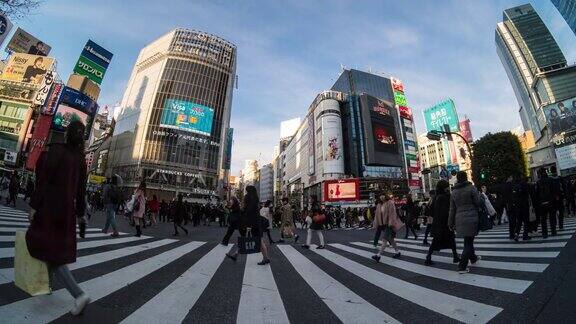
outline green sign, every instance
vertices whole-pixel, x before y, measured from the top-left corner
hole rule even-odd
[[[106,69],[96,63],[85,57],[81,55],[78,60],[74,69],[74,73],[85,76],[99,85],[100,85],[103,79]]]
[[[407,105],[407,103],[405,95],[403,93],[396,91],[394,91],[394,94],[395,104],[399,106],[403,106],[406,107]]]
[[[424,110],[424,117],[426,128],[428,132],[435,130],[444,131],[443,125],[448,124],[451,132],[459,132],[459,122],[458,117],[454,103],[452,99],[447,99],[435,105]]]
[[[407,159],[408,160],[412,160],[416,161],[417,160],[417,156],[415,154],[411,154],[407,153],[405,155]]]

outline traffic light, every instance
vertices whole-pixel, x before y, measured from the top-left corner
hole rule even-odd
[[[434,141],[440,141],[442,134],[440,132],[433,130],[431,131],[429,131],[426,136],[429,140]]]
[[[480,175],[480,179],[482,180],[486,180],[487,176],[485,171],[483,170],[481,170]]]

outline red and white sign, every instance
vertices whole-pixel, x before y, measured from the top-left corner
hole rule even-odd
[[[34,131],[29,142],[30,146],[28,157],[26,163],[26,168],[30,170],[34,170],[38,159],[40,155],[43,150],[47,140],[51,126],[53,117],[48,115],[40,115],[35,123],[36,127]]]
[[[408,182],[410,187],[420,187],[421,185],[421,181],[418,179],[419,180],[409,179]]]
[[[460,121],[459,124],[461,134],[469,143],[473,141],[473,137],[470,126],[470,120],[468,119],[467,119]]]
[[[360,196],[359,187],[359,179],[347,179],[343,180],[324,181],[324,201],[327,202],[350,201],[354,201],[359,200]]]
[[[392,87],[395,91],[404,92],[404,87],[401,81],[400,80],[393,77],[391,77],[391,81]]]
[[[54,83],[52,86],[52,90],[47,100],[45,100],[45,104],[43,108],[42,113],[48,115],[53,115],[55,111],[58,104],[58,102],[64,86],[62,83]]]
[[[411,120],[413,119],[413,115],[412,111],[409,107],[403,106],[399,106],[400,117],[405,118]]]

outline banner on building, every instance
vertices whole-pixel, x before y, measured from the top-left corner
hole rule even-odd
[[[466,119],[461,121],[460,120],[459,124],[461,135],[465,138],[468,143],[472,143],[473,141],[473,136],[471,130],[470,124],[470,120],[468,119]]]
[[[568,99],[543,107],[543,109],[546,119],[547,125],[550,131],[552,137],[560,133],[564,132],[568,132],[576,130],[576,97]]]
[[[64,87],[59,104],[55,112],[52,124],[52,129],[63,132],[66,130],[70,123],[77,120],[83,123],[86,127],[86,139],[88,139],[92,128],[93,119],[98,110],[98,106],[96,102],[86,95],[78,91],[68,87]]]
[[[35,128],[32,134],[30,141],[28,157],[26,163],[26,168],[30,170],[35,170],[36,163],[47,142],[52,122],[52,116],[44,115],[40,115],[37,119],[35,124]]]
[[[393,77],[391,77],[390,80],[391,80],[391,84],[394,92],[395,91],[396,91],[404,93],[404,87],[401,81],[400,80]]]
[[[308,174],[312,176],[315,172],[315,136],[315,130],[314,115],[312,112],[308,117]]]
[[[233,137],[234,129],[232,128],[228,128],[226,132],[226,145],[224,153],[225,155],[224,165],[223,169],[226,170],[230,170],[231,166],[232,149],[233,145]]]
[[[322,142],[322,146],[324,173],[325,174],[337,173],[342,174],[344,173],[344,164],[343,147],[341,119],[339,115],[333,114],[325,114],[321,116]]]
[[[54,82],[55,72],[48,70],[45,75],[42,82],[41,83],[33,98],[32,103],[35,105],[40,106],[44,105],[45,102],[51,89]]]
[[[52,87],[51,88],[50,93],[44,105],[42,110],[42,114],[53,115],[56,109],[62,93],[64,86],[62,83],[54,83]]]
[[[74,68],[74,73],[85,76],[99,85],[101,84],[104,76],[112,58],[113,54],[99,45],[92,41],[88,40]]]
[[[170,128],[209,136],[211,134],[214,115],[214,109],[206,106],[189,101],[178,100],[174,99],[167,99],[164,106],[161,117],[160,124],[161,127]]]
[[[6,51],[9,52],[29,54],[35,55],[46,56],[50,53],[51,47],[38,39],[21,28],[19,26],[6,47]]]
[[[27,102],[32,103],[36,90],[36,86],[27,83],[15,82],[4,80],[0,80],[0,100],[13,100],[23,102]]]
[[[324,201],[327,202],[352,201],[360,200],[359,179],[346,179],[344,180],[332,180],[324,182]]]
[[[0,148],[18,152],[20,149],[20,143],[24,138],[26,131],[25,125],[31,113],[30,105],[5,100],[0,103]]]
[[[18,53],[11,54],[11,56],[0,78],[3,80],[28,83],[38,85],[40,85],[43,81],[47,72],[52,69],[54,59],[49,57],[35,55]]]
[[[459,132],[459,121],[455,106],[455,105],[452,99],[447,99],[435,105],[424,110],[423,114],[427,131],[429,132],[434,130],[439,131],[444,131],[443,124],[448,124],[451,132]]]
[[[4,13],[0,12],[0,45],[2,44],[8,35],[11,30],[13,26],[12,22],[9,19]]]
[[[409,107],[403,106],[399,106],[399,112],[401,117],[411,121],[413,120],[413,116],[412,111]]]

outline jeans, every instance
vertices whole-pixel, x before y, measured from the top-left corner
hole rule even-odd
[[[432,224],[427,224],[426,226],[424,238],[424,242],[427,242],[428,235],[429,235],[432,229]]]
[[[463,270],[467,268],[469,261],[473,263],[475,263],[478,259],[478,257],[476,256],[473,243],[474,243],[474,239],[473,235],[468,237],[464,237],[464,247],[462,252],[461,259],[459,265],[459,270]]]
[[[552,235],[556,235],[556,215],[557,209],[552,206],[546,205],[540,207],[540,219],[542,230],[542,235],[545,239],[548,235],[548,218],[550,223],[550,227]]]
[[[117,232],[117,227],[115,219],[116,213],[116,206],[112,204],[107,204],[105,207],[106,218],[106,222],[104,228],[103,227],[103,232],[107,232],[110,225],[115,233]]]
[[[323,234],[321,230],[316,230],[308,229],[307,233],[306,244],[307,245],[309,246],[311,243],[313,232],[316,232],[318,235],[321,247],[322,246],[324,246],[325,242],[324,243],[324,238]]]
[[[385,227],[383,226],[378,226],[376,230],[376,232],[374,238],[373,245],[376,246],[378,245],[379,237],[380,239],[381,234]]]
[[[67,265],[49,265],[49,271],[51,277],[57,277],[65,287],[70,294],[75,298],[77,298],[84,293],[75,280],[70,271]]]

